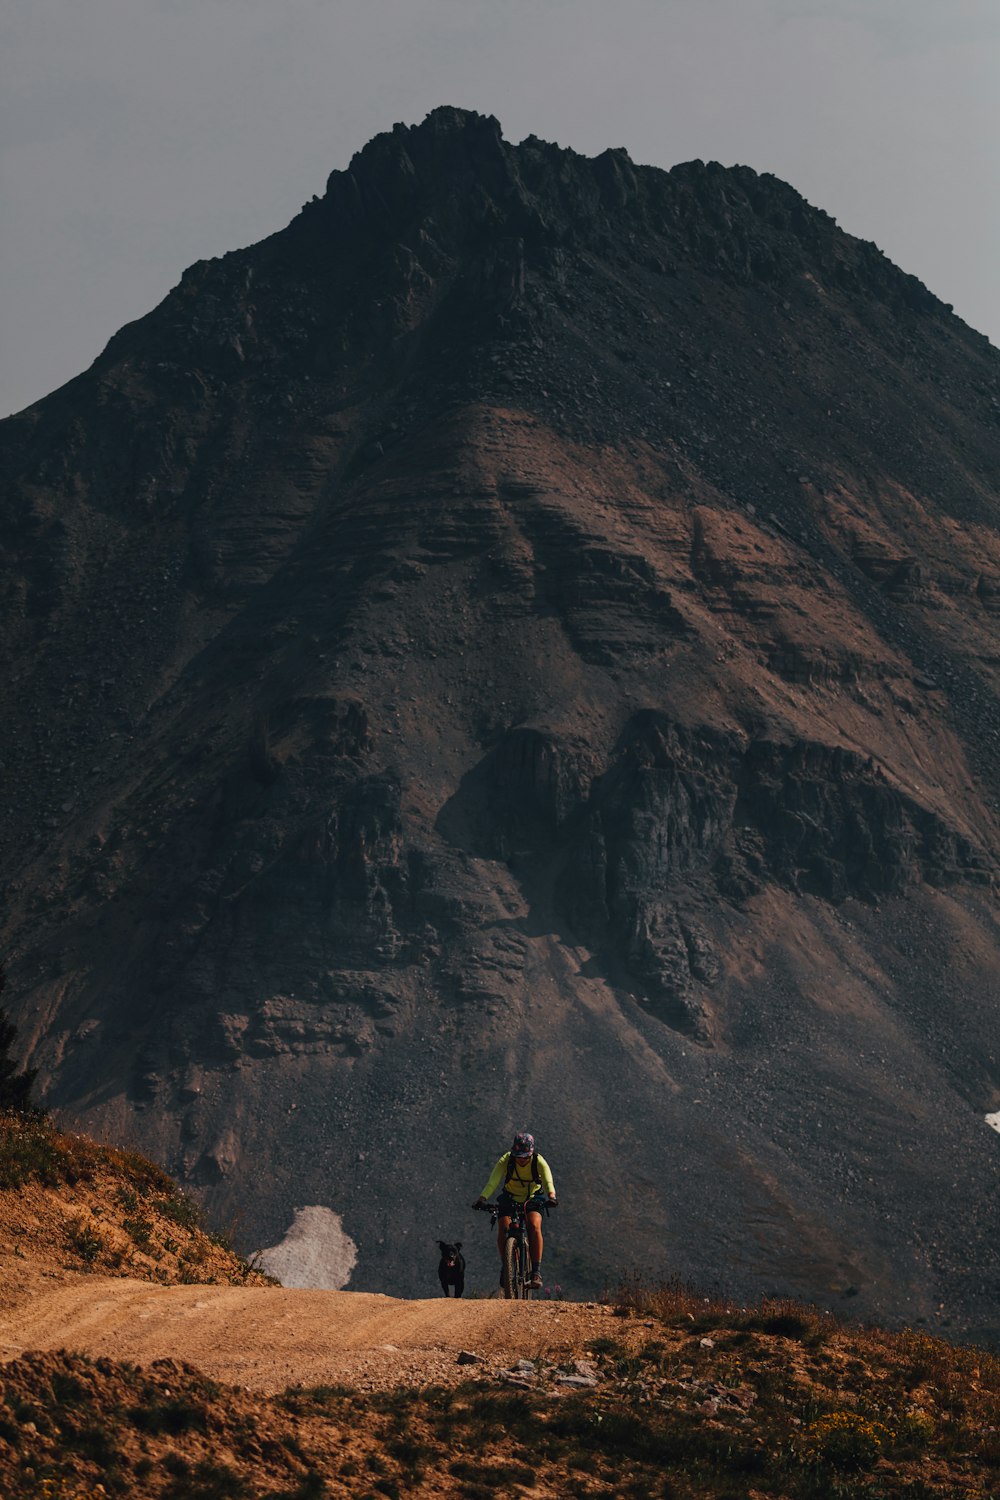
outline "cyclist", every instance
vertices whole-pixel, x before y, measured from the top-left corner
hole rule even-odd
[[[551,1171],[547,1162],[536,1150],[533,1134],[520,1131],[514,1138],[511,1148],[499,1158],[474,1208],[483,1208],[494,1191],[504,1182],[497,1201],[501,1214],[498,1221],[498,1246],[502,1267],[506,1236],[512,1210],[524,1207],[531,1268],[529,1288],[536,1290],[542,1287],[540,1269],[543,1250],[542,1219],[541,1204],[547,1202],[554,1206],[557,1200]]]

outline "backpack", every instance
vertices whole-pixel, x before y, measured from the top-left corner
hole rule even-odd
[[[516,1163],[513,1157],[509,1153],[504,1185],[504,1190],[508,1189],[507,1184],[516,1176]],[[531,1163],[531,1179],[533,1183],[540,1184],[541,1180],[538,1169],[538,1154],[537,1150],[532,1154]]]

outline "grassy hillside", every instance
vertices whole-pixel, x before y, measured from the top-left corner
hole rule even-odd
[[[222,1283],[264,1285],[269,1279],[230,1250],[222,1238],[205,1231],[200,1209],[161,1168],[136,1153],[114,1149],[61,1131],[45,1116],[0,1113],[0,1252],[8,1285],[20,1261],[133,1277],[165,1283]]]
[[[180,1500],[232,1497],[309,1500],[321,1497],[455,1496],[478,1500],[494,1495],[674,1497],[678,1500],[971,1500],[1000,1495],[1000,1391],[996,1359],[917,1335],[848,1332],[789,1305],[736,1312],[693,1302],[687,1312],[674,1295],[667,1308],[651,1297],[640,1318],[622,1317],[620,1339],[601,1339],[580,1352],[597,1373],[595,1386],[569,1391],[541,1356],[510,1382],[469,1382],[462,1387],[361,1394],[345,1388],[293,1389],[270,1400],[207,1380],[192,1368],[161,1360],[147,1370],[64,1354],[28,1355],[6,1366],[0,1386],[0,1493],[93,1500],[101,1493]]]

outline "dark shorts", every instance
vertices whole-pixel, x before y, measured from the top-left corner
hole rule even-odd
[[[522,1210],[542,1214],[544,1205],[547,1200],[544,1194],[533,1195],[525,1204],[514,1199],[506,1190],[502,1190],[497,1199],[497,1205],[503,1215],[509,1215]]]

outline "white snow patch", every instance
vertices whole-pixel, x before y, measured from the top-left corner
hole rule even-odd
[[[986,1123],[999,1133],[1000,1131],[1000,1110],[998,1112],[986,1115],[985,1118]]]
[[[257,1253],[262,1268],[288,1288],[338,1290],[346,1286],[357,1260],[357,1247],[344,1230],[340,1215],[328,1208],[316,1205],[296,1210],[292,1223],[281,1243]]]

